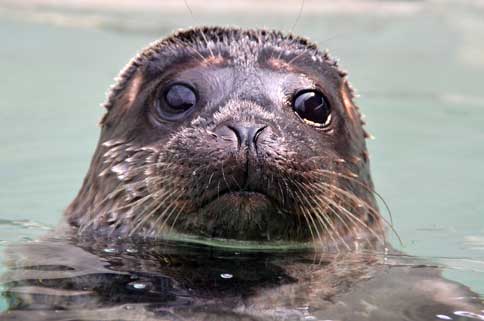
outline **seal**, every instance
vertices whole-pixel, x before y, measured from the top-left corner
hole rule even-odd
[[[384,239],[384,224],[375,200],[365,139],[369,136],[364,130],[358,107],[353,102],[354,95],[346,74],[328,53],[320,51],[315,44],[304,38],[276,31],[210,27],[180,31],[152,44],[138,54],[123,70],[111,90],[105,105],[107,111],[101,122],[101,136],[88,172],[79,193],[64,213],[67,222],[82,233],[87,232],[114,235],[121,237],[136,236],[161,238],[173,232],[200,237],[266,242],[292,241],[331,246],[351,246],[355,240]]]
[[[78,233],[53,233],[42,240],[10,245],[7,250],[9,271],[1,279],[3,296],[10,308],[0,316],[1,320],[209,320],[214,321],[271,320],[418,320],[470,318],[479,319],[484,306],[478,296],[464,286],[442,279],[439,266],[387,251],[339,251],[261,250],[263,245],[277,241],[296,241],[318,246],[350,246],[383,238],[384,221],[376,206],[370,174],[363,125],[345,74],[329,56],[304,39],[271,31],[209,28],[179,32],[146,48],[123,71],[106,104],[108,111],[102,121],[101,138],[80,193],[66,211],[65,217]],[[236,250],[164,239],[171,231],[210,239],[255,240],[259,247]]]

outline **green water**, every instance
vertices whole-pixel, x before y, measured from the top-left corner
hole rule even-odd
[[[357,101],[367,118],[368,129],[377,138],[369,143],[375,186],[391,207],[396,229],[405,244],[401,245],[392,238],[394,246],[409,254],[429,259],[444,266],[444,275],[468,286],[478,294],[484,295],[484,113],[484,7],[478,3],[457,4],[453,2],[415,2],[416,10],[384,14],[377,12],[304,14],[294,31],[312,39],[340,59],[344,68],[350,71],[350,80],[361,96]],[[71,22],[67,24],[40,18],[37,12],[3,8],[0,13],[0,250],[15,241],[34,239],[59,220],[65,207],[74,196],[86,171],[99,134],[96,124],[104,111],[98,105],[104,101],[104,94],[123,65],[141,48],[172,30],[194,24],[188,13],[168,16],[140,11],[128,17],[126,13],[78,12],[54,8],[48,9]],[[198,23],[290,29],[295,15],[273,14],[269,17],[259,13],[222,16],[197,15]]]

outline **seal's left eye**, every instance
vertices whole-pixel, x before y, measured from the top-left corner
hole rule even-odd
[[[316,90],[305,90],[297,93],[294,98],[293,103],[293,110],[306,122],[314,126],[324,128],[330,125],[331,117],[331,109],[326,98],[320,91]]]
[[[167,109],[172,109],[167,112],[176,113],[180,113],[186,111],[196,105],[197,97],[195,92],[193,88],[185,84],[174,84],[169,87],[165,92],[164,97],[163,97],[166,104]]]

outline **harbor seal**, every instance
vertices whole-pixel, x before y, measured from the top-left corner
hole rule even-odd
[[[374,195],[365,140],[367,136],[345,72],[340,69],[336,61],[307,39],[275,31],[211,27],[203,27],[177,32],[148,46],[127,65],[112,88],[105,106],[107,111],[101,122],[101,136],[81,190],[65,212],[66,221],[79,230],[119,236],[138,236],[158,238],[174,232],[200,237],[264,242],[283,241],[307,242],[327,246],[350,246],[356,240],[383,239],[384,222],[378,210]]]
[[[9,269],[0,281],[9,309],[0,316],[2,320],[270,320],[461,320],[481,317],[482,303],[477,295],[465,287],[442,279],[439,267],[401,254],[376,251],[278,251],[241,248],[231,249],[163,239],[170,231],[212,239],[249,240],[268,243],[275,241],[307,242],[316,246],[351,246],[361,239],[369,243],[383,237],[383,219],[376,208],[365,143],[365,134],[358,110],[352,101],[352,92],[345,75],[331,58],[304,39],[276,32],[233,29],[205,28],[179,32],[148,47],[127,66],[109,97],[100,140],[82,189],[64,215],[76,234],[54,232],[40,240],[9,246],[7,265]],[[127,236],[144,236],[141,240]]]

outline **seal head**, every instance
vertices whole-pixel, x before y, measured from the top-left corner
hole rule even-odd
[[[345,73],[339,69],[336,62],[306,39],[274,31],[215,28],[198,28],[178,32],[147,47],[127,65],[109,94],[99,144],[80,192],[65,212],[68,222],[82,231],[94,231],[122,236],[134,235],[161,237],[170,231],[204,237],[264,241],[309,241],[325,244],[349,243],[353,240],[370,235],[382,237],[382,223],[373,194],[363,126],[358,109],[352,101],[353,95]]]

